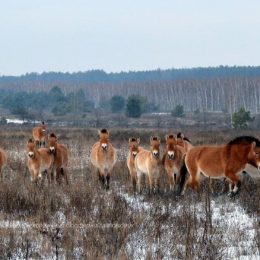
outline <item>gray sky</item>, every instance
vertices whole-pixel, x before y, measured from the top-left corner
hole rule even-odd
[[[133,70],[141,70],[205,66],[232,65],[260,65],[260,0],[254,0],[146,0],[84,0],[1,0],[0,9],[0,75],[19,75],[28,72],[59,71],[69,72],[82,71],[93,69],[103,69],[108,72],[113,72]]]

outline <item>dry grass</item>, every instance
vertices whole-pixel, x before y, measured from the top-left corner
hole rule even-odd
[[[145,192],[140,196],[133,193],[125,162],[127,151],[127,141],[129,137],[134,136],[141,137],[142,144],[147,144],[151,134],[158,134],[161,138],[164,146],[164,135],[171,130],[129,130],[119,129],[111,130],[111,141],[118,150],[119,160],[114,170],[111,180],[111,188],[108,192],[102,189],[89,162],[90,147],[97,139],[97,132],[94,128],[89,130],[77,129],[53,129],[58,135],[60,141],[68,146],[71,154],[69,169],[70,175],[70,185],[48,185],[46,181],[43,185],[35,186],[29,180],[29,175],[26,168],[25,144],[30,136],[30,130],[25,128],[7,130],[3,128],[0,132],[0,146],[7,150],[9,157],[9,164],[4,173],[4,182],[0,184],[0,255],[4,258],[77,258],[100,259],[105,257],[109,259],[133,259],[137,257],[151,259],[173,258],[178,259],[227,259],[226,243],[223,239],[226,230],[212,221],[214,214],[212,205],[223,205],[222,215],[228,214],[227,203],[240,205],[254,220],[260,217],[259,196],[260,198],[259,183],[253,184],[251,179],[247,179],[239,196],[231,200],[225,195],[215,198],[209,195],[207,181],[203,182],[202,192],[198,194],[191,192],[184,197],[179,198],[162,190],[161,194],[150,196]],[[236,135],[254,133],[249,131],[240,133],[230,132],[215,133],[187,131],[187,136],[192,140],[194,144],[226,142]],[[260,230],[259,222],[255,221],[254,246],[238,253],[242,255],[254,250],[260,246],[259,234]],[[237,243],[241,243],[245,234],[238,230],[237,237]],[[215,189],[220,189],[219,183],[215,182]],[[166,178],[161,185],[166,186]]]

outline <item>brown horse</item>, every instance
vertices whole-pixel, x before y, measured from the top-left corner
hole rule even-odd
[[[140,138],[129,138],[129,151],[127,159],[127,165],[131,178],[134,190],[136,190],[137,173],[135,167],[135,158],[136,156],[143,148],[139,146],[140,140]]]
[[[46,136],[47,127],[45,123],[43,122],[42,121],[41,125],[38,126],[33,128],[32,130],[32,134],[37,146],[37,147],[41,147],[42,145],[45,146]]]
[[[179,145],[178,146],[178,141],[176,136],[172,134],[165,136],[166,142],[166,150],[164,154],[162,162],[167,173],[169,186],[171,191],[175,188],[174,187],[175,183],[179,183],[180,176],[182,167],[184,163],[184,159],[186,152],[184,147]]]
[[[117,160],[117,155],[116,151],[112,145],[109,140],[109,133],[107,129],[103,129],[98,132],[100,133],[99,134],[100,140],[93,145],[90,156],[91,162],[97,170],[98,171],[99,179],[101,182],[104,188],[109,189],[109,186],[110,176],[114,166]]]
[[[160,154],[160,139],[155,136],[150,138],[150,151],[144,149],[139,152],[136,156],[135,161],[135,166],[137,173],[137,181],[138,191],[141,192],[141,180],[142,174],[144,174],[148,177],[149,181],[149,194],[150,194],[152,190],[157,191],[153,188],[157,188],[158,192],[159,190],[159,182],[161,165]]]
[[[260,163],[260,141],[254,137],[246,136],[242,136],[234,139],[227,144],[218,146],[201,146],[192,148],[187,154],[185,159],[185,163],[187,168],[190,175],[183,192],[184,192],[187,186],[191,186],[192,188],[197,190],[199,186],[199,182],[200,174],[201,173],[207,177],[214,178],[226,178],[230,183],[230,195],[235,195],[238,191],[239,177],[240,173],[244,170],[247,164],[251,164],[255,167],[259,167]]]
[[[31,179],[33,182],[37,182],[42,176],[42,172],[47,171],[47,176],[49,183],[50,181],[50,176],[53,169],[54,157],[50,154],[48,149],[46,148],[41,148],[37,149],[35,142],[31,139],[30,138],[27,144],[27,154],[28,156],[27,165],[31,175]]]
[[[1,182],[3,179],[3,175],[2,171],[5,166],[6,166],[7,162],[7,157],[6,152],[2,149],[0,147],[0,168]]]
[[[64,177],[67,184],[68,184],[68,175],[67,171],[69,155],[68,149],[62,144],[58,143],[58,141],[56,135],[53,133],[49,135],[48,142],[48,148],[50,153],[54,155],[54,167],[56,174],[56,179],[57,183],[61,184],[61,177]],[[52,178],[53,180],[53,176],[52,174]]]
[[[179,132],[177,135],[177,144],[180,146],[184,147],[185,151],[186,152],[188,152],[192,147],[193,149],[193,146],[188,138],[185,137],[184,134]]]

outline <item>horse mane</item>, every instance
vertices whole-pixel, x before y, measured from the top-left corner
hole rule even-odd
[[[108,134],[108,133],[107,129],[103,128],[105,129],[101,129],[100,132],[100,133],[107,134]]]
[[[28,141],[28,143],[34,143],[33,139],[31,137]]]
[[[158,141],[158,137],[155,136],[153,137],[152,138],[153,141]]]
[[[131,140],[129,141],[134,142],[138,140],[134,137],[133,137],[129,139]]]
[[[45,125],[45,123],[46,122],[42,121],[42,125]]]
[[[260,140],[254,137],[250,136],[241,136],[237,137],[232,140],[227,144],[229,145],[233,145],[243,143],[250,143],[255,142],[257,147],[260,147]]]
[[[174,135],[172,134],[171,134],[167,137],[170,139],[174,139]]]
[[[50,136],[51,137],[57,138],[55,134],[53,133],[51,133]]]
[[[177,135],[177,138],[183,138],[181,137],[182,133],[180,131]],[[191,142],[188,138],[184,136],[183,140],[188,141],[190,144]]]

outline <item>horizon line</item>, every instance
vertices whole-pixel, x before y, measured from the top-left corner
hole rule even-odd
[[[33,74],[40,75],[51,73],[71,74],[84,73],[96,71],[104,72],[104,73],[109,75],[110,74],[131,73],[149,72],[156,71],[179,70],[183,70],[204,69],[215,69],[223,67],[224,68],[256,68],[260,67],[260,65],[220,65],[216,66],[206,66],[186,67],[181,67],[161,68],[160,67],[152,69],[140,70],[131,70],[111,71],[106,71],[108,70],[98,68],[94,69],[90,69],[82,71],[83,70],[73,71],[57,71],[59,70],[51,71],[53,70],[37,72],[35,71],[27,72],[20,74],[1,74],[0,72],[0,77],[21,77]]]

